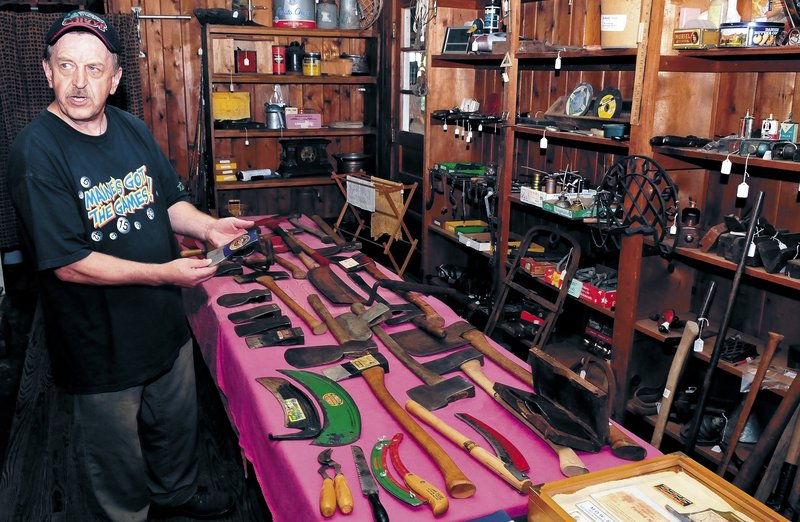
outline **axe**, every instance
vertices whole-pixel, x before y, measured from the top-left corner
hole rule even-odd
[[[309,313],[280,288],[272,277],[267,275],[260,275],[255,280],[267,288],[293,311],[302,321],[306,323],[315,335],[321,335],[327,331],[326,325]]]
[[[384,377],[385,372],[380,360],[387,360],[378,352],[375,356],[370,355],[357,359],[351,363],[327,369],[322,372],[336,381],[337,374],[339,378],[363,376],[375,396],[383,406],[395,419],[417,442],[436,464],[444,478],[447,490],[450,496],[454,498],[468,498],[475,494],[476,487],[463,473],[452,459],[430,435],[421,427],[395,399],[385,386]]]
[[[451,402],[461,399],[475,396],[474,386],[461,376],[444,379],[438,374],[429,370],[410,356],[376,321],[371,326],[372,331],[381,341],[407,368],[424,381],[425,385],[414,388],[408,392],[410,397],[423,405],[426,409],[433,410],[444,407]],[[363,305],[355,302],[352,306],[352,311],[361,317],[368,311]]]
[[[334,243],[334,239],[319,228],[315,228],[307,225],[300,220],[301,214],[293,214],[288,217],[288,221],[296,228],[316,237],[323,243],[328,244]]]
[[[423,366],[432,371],[442,374],[459,370],[465,373],[492,398],[505,409],[519,418],[519,414],[507,406],[494,390],[494,383],[482,372],[483,355],[474,348],[467,348],[434,361],[427,362]],[[550,448],[558,455],[560,468],[563,474],[568,477],[588,473],[588,469],[572,448],[556,444],[549,440],[540,432],[529,424],[525,423],[537,436],[547,443]],[[408,394],[411,396],[411,389]],[[532,378],[527,382],[532,382]]]

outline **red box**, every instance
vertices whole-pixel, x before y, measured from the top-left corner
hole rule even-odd
[[[236,67],[236,73],[251,72],[256,72],[257,68],[256,51],[237,50],[235,51]]]
[[[574,279],[570,282],[569,295],[592,303],[607,309],[614,309],[616,302],[616,290],[610,291],[604,291],[592,285]],[[560,288],[563,284],[560,273],[553,268],[546,268],[544,280],[553,286]]]
[[[302,129],[321,128],[322,124],[321,118],[321,114],[317,113],[305,113],[301,114],[285,114],[286,122],[287,129]]]
[[[526,257],[521,260],[520,265],[523,270],[527,273],[533,276],[539,277],[540,276],[544,276],[548,268],[554,268],[555,265],[553,263],[549,262],[538,261],[528,257]]]

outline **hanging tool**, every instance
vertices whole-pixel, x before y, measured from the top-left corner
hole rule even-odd
[[[375,522],[389,522],[389,517],[380,499],[377,484],[371,473],[362,448],[354,444],[351,448],[362,492],[367,498],[370,504]]]
[[[353,506],[353,498],[348,484],[344,476],[341,472],[340,465],[331,458],[332,448],[328,448],[320,453],[317,460],[321,465],[318,471],[323,477],[323,483],[320,495],[320,511],[323,516],[330,517],[335,513],[337,506],[340,512],[344,514],[348,514],[352,512]],[[334,469],[334,477],[332,480],[328,475],[328,469]]]

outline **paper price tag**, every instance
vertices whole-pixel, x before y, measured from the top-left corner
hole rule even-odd
[[[573,279],[570,284],[568,291],[569,295],[576,298],[579,298],[582,290],[583,283],[577,280]]]
[[[560,70],[561,68],[561,59],[559,55],[555,60],[555,64],[554,66],[556,70]]]
[[[693,348],[694,352],[702,352],[704,347],[704,341],[700,338],[699,338],[694,341]]]
[[[738,185],[737,190],[737,197],[740,198],[747,198],[749,193],[749,186],[744,182],[743,182]]]
[[[541,149],[546,149],[548,144],[548,139],[547,141],[546,137],[542,137],[539,143],[540,150]]]
[[[756,252],[756,247],[754,243],[755,242],[751,242],[748,249],[748,253],[747,256],[750,257],[754,257]]]
[[[728,159],[726,158],[722,163],[721,169],[721,173],[727,175],[731,174],[732,166],[732,162]]]

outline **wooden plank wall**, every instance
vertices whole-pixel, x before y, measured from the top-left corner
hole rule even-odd
[[[194,143],[197,131],[199,109],[201,72],[199,51],[201,39],[201,25],[193,15],[193,10],[197,8],[230,8],[230,2],[223,0],[105,0],[106,13],[132,13],[133,6],[141,8],[140,14],[144,16],[169,15],[191,15],[191,20],[166,19],[162,20],[140,19],[141,35],[141,49],[145,56],[140,63],[145,111],[145,119],[165,153],[183,179],[188,179],[190,158],[195,149]]]

